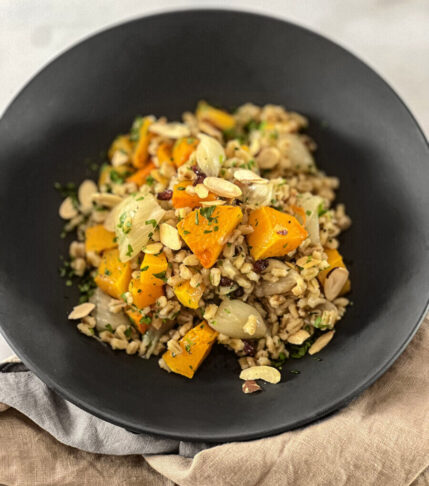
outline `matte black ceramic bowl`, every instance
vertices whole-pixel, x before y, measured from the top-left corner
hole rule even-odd
[[[271,18],[229,11],[181,11],[140,19],[100,33],[66,52],[35,77],[13,102],[0,122],[0,218],[1,224],[0,315],[2,332],[21,358],[40,378],[72,402],[105,419],[128,428],[177,438],[216,441],[262,437],[303,425],[338,409],[377,379],[401,353],[417,329],[427,306],[429,286],[429,156],[427,143],[409,111],[384,81],[358,59],[333,43],[302,28]],[[354,224],[342,240],[342,250],[351,269],[354,304],[339,325],[333,342],[320,353],[321,362],[309,357],[286,364],[281,384],[265,386],[263,394],[243,395],[235,358],[222,348],[215,349],[192,381],[160,370],[156,359],[147,361],[116,352],[80,334],[66,316],[78,297],[58,276],[59,255],[66,253],[66,241],[59,239],[62,223],[57,215],[60,198],[53,188],[54,181],[79,181],[88,175],[84,160],[105,150],[115,135],[128,130],[134,115],[152,113],[176,119],[202,98],[229,108],[247,102],[280,104],[310,117],[310,133],[318,143],[317,165],[342,181],[337,200],[345,202]],[[287,371],[299,368],[299,375]]]

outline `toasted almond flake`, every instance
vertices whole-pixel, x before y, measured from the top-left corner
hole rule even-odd
[[[114,207],[122,201],[121,197],[117,195],[106,193],[96,193],[92,195],[92,201],[101,206],[112,208]]]
[[[111,162],[112,166],[117,167],[128,163],[130,160],[129,154],[126,153],[120,150],[116,150],[118,151],[115,151],[112,157]]]
[[[198,126],[199,130],[204,133],[220,141],[222,140],[222,132],[217,129],[212,125],[209,123],[205,121],[199,121]]]
[[[332,339],[335,333],[335,331],[330,331],[321,335],[313,344],[308,351],[308,354],[312,355],[317,353],[323,349]]]
[[[163,246],[162,243],[152,243],[154,244],[150,244],[145,247],[144,247],[142,251],[146,254],[159,254],[161,251]]]
[[[114,232],[115,230],[115,223],[117,208],[115,207],[110,211],[105,219],[103,224],[105,228],[109,231]]]
[[[67,197],[62,203],[59,208],[59,214],[62,219],[69,220],[77,216],[78,212],[74,206],[71,198]]]
[[[246,184],[254,183],[255,184],[266,184],[270,183],[268,179],[263,178],[254,172],[251,171],[246,169],[238,169],[238,170],[234,172],[234,178],[239,181]]]
[[[226,204],[226,201],[222,200],[216,200],[214,201],[201,201],[201,206],[206,207],[214,206],[218,206]]]
[[[159,228],[160,236],[160,240],[163,245],[173,250],[180,250],[181,246],[181,241],[177,229],[170,225],[166,223],[162,223]]]
[[[176,139],[190,136],[191,132],[187,126],[183,124],[174,122],[168,123],[155,122],[149,126],[149,131],[156,134],[164,137]]]
[[[208,197],[209,192],[207,188],[202,184],[197,184],[195,187],[195,192],[199,198],[203,199],[207,197]]]
[[[240,188],[236,185],[230,182],[220,178],[214,177],[206,177],[203,183],[208,189],[210,191],[219,196],[227,198],[236,198],[241,196],[242,192]]]
[[[274,384],[280,382],[281,376],[279,371],[275,368],[268,366],[253,366],[241,371],[240,375],[240,379],[247,380],[254,380],[261,379],[267,382]]]
[[[87,179],[82,182],[79,188],[78,193],[78,197],[81,207],[83,211],[89,211],[92,207],[92,197],[97,191],[97,185],[91,180]]]
[[[242,390],[245,394],[249,394],[262,390],[262,389],[257,383],[255,380],[246,380],[242,385]]]
[[[296,345],[300,345],[304,343],[304,341],[308,339],[310,335],[307,331],[303,330],[299,330],[299,331],[295,333],[288,337],[287,341],[292,344]]]
[[[246,322],[243,326],[243,331],[251,336],[255,334],[257,327],[257,316],[250,314]]]
[[[94,310],[95,306],[95,304],[89,302],[85,302],[87,303],[84,303],[74,307],[72,312],[69,314],[68,319],[73,320],[78,319],[82,319],[82,318],[87,316]]]
[[[349,274],[348,270],[342,267],[338,267],[330,271],[324,282],[324,292],[327,299],[331,301],[335,299],[339,294],[347,281]]]
[[[257,162],[259,167],[263,169],[271,169],[277,165],[280,159],[281,153],[277,148],[273,147],[267,147],[262,150],[259,154],[257,158]]]

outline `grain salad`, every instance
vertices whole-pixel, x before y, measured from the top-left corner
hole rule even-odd
[[[261,390],[255,379],[277,384],[282,377],[278,370],[288,358],[298,358],[320,352],[334,337],[336,324],[343,316],[350,301],[345,296],[351,289],[349,274],[339,249],[338,235],[351,224],[343,204],[334,203],[339,180],[318,169],[313,156],[317,145],[304,131],[308,124],[306,117],[274,105],[257,106],[248,102],[230,113],[201,101],[194,112],[184,112],[181,123],[151,116],[136,117],[129,133],[116,137],[108,152],[108,161],[101,166],[98,181],[84,180],[77,190],[73,184],[56,185],[64,197],[58,213],[65,221],[64,234],[72,232],[76,235],[61,271],[68,285],[78,283],[81,298],[68,317],[76,323],[79,331],[128,354],[147,358],[158,355],[161,369],[192,378],[215,344],[225,346],[238,357],[245,394]]]

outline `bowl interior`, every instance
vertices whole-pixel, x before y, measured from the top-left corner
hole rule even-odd
[[[1,169],[0,182],[1,208],[0,316],[2,332],[23,360],[48,384],[78,405],[106,419],[136,431],[146,431],[179,438],[217,441],[259,437],[299,426],[339,408],[378,377],[394,361],[414,333],[426,307],[428,291],[429,237],[428,147],[411,114],[383,80],[360,61],[336,45],[302,28],[271,18],[229,11],[184,11],[145,18],[122,25],[91,38],[68,51],[36,76],[14,101],[0,122]],[[146,361],[115,352],[78,333],[66,317],[78,296],[58,276],[59,256],[66,254],[67,242],[58,238],[63,224],[57,215],[60,198],[52,186],[56,181],[65,182],[96,176],[90,169],[116,134],[127,131],[135,115],[151,113],[176,119],[202,98],[229,108],[246,102],[279,104],[310,117],[310,132],[319,146],[316,158],[319,167],[342,180],[337,200],[345,203],[354,224],[342,238],[342,250],[351,272],[353,305],[339,325],[333,343],[319,354],[322,361],[309,358],[288,362],[283,370],[285,380],[252,397],[242,394],[235,357],[218,346],[192,381],[159,370],[156,359]],[[287,372],[298,368],[300,375]]]

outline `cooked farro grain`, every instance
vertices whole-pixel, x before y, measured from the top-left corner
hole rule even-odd
[[[84,180],[77,190],[72,183],[60,188],[65,198],[58,212],[66,222],[64,233],[76,230],[76,239],[69,246],[70,259],[60,271],[70,285],[72,277],[78,277],[82,298],[69,317],[80,321],[77,325],[79,331],[128,354],[147,358],[163,352],[159,367],[191,378],[215,342],[235,352],[245,379],[262,378],[275,383],[280,378],[274,367],[280,368],[287,358],[296,358],[321,351],[334,336],[336,324],[343,316],[350,301],[342,295],[350,291],[349,273],[338,250],[339,235],[352,224],[343,204],[333,204],[340,181],[318,169],[314,161],[315,142],[301,131],[309,125],[305,117],[274,105],[258,106],[247,103],[231,114],[200,101],[195,113],[184,112],[182,124],[151,116],[135,119],[129,134],[117,136],[109,150],[108,161],[101,169],[98,184]]]

